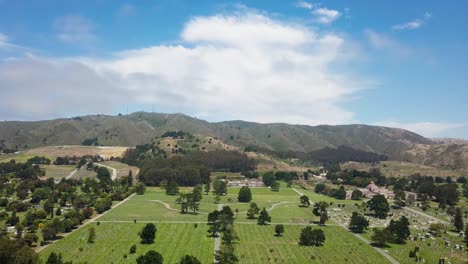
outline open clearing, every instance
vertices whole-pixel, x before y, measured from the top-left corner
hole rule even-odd
[[[96,155],[100,155],[107,159],[111,157],[121,157],[128,147],[122,147],[118,146],[114,147],[88,146],[79,146],[74,145],[70,146],[50,146],[37,148],[21,151],[20,152],[6,155],[0,155],[0,162],[10,161],[8,160],[14,159],[19,162],[24,162],[28,159],[37,156],[43,156],[53,160],[60,156],[62,157],[67,156],[71,157],[74,156],[78,156],[79,157],[89,155],[95,156]]]

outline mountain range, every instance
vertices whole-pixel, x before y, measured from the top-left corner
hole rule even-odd
[[[253,146],[267,150],[280,151],[309,152],[329,148],[337,148],[343,146],[387,156],[391,160],[406,161],[431,166],[455,169],[468,170],[468,144],[465,140],[439,139],[430,139],[409,131],[402,129],[358,124],[354,125],[321,125],[317,126],[295,125],[280,123],[264,124],[252,122],[240,121],[209,122],[181,114],[170,114],[138,112],[128,115],[111,116],[107,115],[92,115],[41,121],[8,121],[0,122],[0,148],[19,150],[41,146],[60,145],[80,145],[86,140],[96,142],[101,145],[118,146],[131,146],[148,143],[153,139],[169,131],[182,131],[194,134],[216,137],[228,144],[240,147]]]

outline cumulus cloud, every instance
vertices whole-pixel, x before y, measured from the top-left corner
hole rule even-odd
[[[10,119],[14,118],[31,119],[55,117],[70,113],[106,112],[129,103],[155,106],[158,111],[171,112],[177,111],[194,115],[201,114],[209,120],[241,119],[262,122],[283,122],[303,124],[338,124],[354,122],[353,113],[342,106],[344,102],[355,96],[364,87],[365,80],[332,69],[331,65],[340,63],[348,48],[346,38],[335,34],[316,32],[303,26],[272,19],[266,15],[253,12],[242,15],[219,15],[193,18],[186,23],[180,35],[179,45],[157,45],[139,49],[121,51],[108,58],[83,57],[77,58],[56,58],[34,57],[0,63],[0,119]]]
[[[310,10],[314,7],[314,5],[308,2],[304,1],[299,1],[296,3],[296,7]]]
[[[342,14],[338,11],[333,9],[323,8],[319,8],[314,10],[311,13],[317,17],[317,22],[324,24],[329,24],[333,22],[338,19],[341,15]]]
[[[447,132],[454,129],[460,128],[467,127],[467,124],[455,123],[428,122],[404,123],[392,121],[385,121],[383,122],[378,122],[374,123],[374,125],[391,127],[400,128],[411,131],[417,133],[426,137],[436,137],[443,136]]]
[[[94,32],[95,27],[94,23],[90,20],[82,16],[78,15],[68,15],[61,17],[57,18],[54,22],[54,28],[58,31],[57,38],[63,42],[70,44],[79,45],[88,45],[94,42],[96,39]]]

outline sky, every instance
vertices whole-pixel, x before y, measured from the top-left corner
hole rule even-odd
[[[115,114],[139,111],[185,114],[209,121],[242,120],[266,123],[279,122],[311,125],[364,124],[396,127],[410,130],[427,137],[451,137],[468,139],[468,39],[468,1],[289,1],[285,0],[241,1],[171,0],[151,1],[85,0],[51,1],[0,0],[0,120],[38,120],[92,114]]]

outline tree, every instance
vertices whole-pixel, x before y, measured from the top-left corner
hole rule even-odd
[[[356,190],[353,191],[351,195],[351,199],[354,200],[361,200],[363,196],[362,192],[361,191],[356,189]]]
[[[395,194],[394,204],[399,207],[402,207],[406,206],[406,196],[404,191],[402,190],[397,190],[396,189]]]
[[[362,233],[364,229],[367,229],[369,225],[369,221],[363,215],[358,213],[359,212],[353,212],[350,221],[349,228],[352,232],[357,233]]]
[[[271,186],[276,179],[274,173],[272,172],[266,172],[262,177],[263,182],[265,185],[266,186]]]
[[[464,226],[463,217],[461,208],[457,207],[456,210],[454,218],[454,225],[458,232],[462,231]]]
[[[427,194],[421,194],[420,196],[421,204],[421,208],[424,212],[425,211],[430,208],[430,204],[429,197]]]
[[[468,246],[468,224],[466,224],[465,227],[464,241],[466,246]]]
[[[57,233],[58,232],[54,229],[49,227],[45,227],[42,229],[42,233],[44,241],[51,240],[55,238]]]
[[[144,183],[140,182],[136,184],[135,187],[135,191],[137,194],[138,195],[143,195],[145,193],[146,187]]]
[[[282,235],[284,232],[284,226],[281,224],[279,224],[275,226],[275,230],[276,236],[282,236]]]
[[[247,212],[247,218],[250,219],[255,219],[255,217],[260,211],[260,210],[256,203],[254,202],[253,201],[250,205],[250,207]]]
[[[208,195],[210,191],[211,188],[210,183],[211,182],[207,182],[204,186],[204,190],[206,195]]]
[[[372,244],[379,247],[384,247],[389,240],[390,240],[392,236],[390,232],[386,229],[375,229],[373,234],[371,238]]]
[[[324,192],[326,188],[325,184],[319,183],[317,185],[316,183],[314,190],[315,192],[320,194]]]
[[[275,182],[274,180],[271,184],[271,190],[278,192],[280,188],[280,184],[279,182],[275,180]]]
[[[324,243],[325,239],[325,236],[323,230],[319,229],[312,229],[312,227],[308,226],[303,229],[302,229],[299,241],[299,245],[306,246],[320,246]]]
[[[222,244],[220,247],[220,249],[216,251],[215,255],[215,259],[217,263],[229,264],[233,264],[239,261],[238,260],[238,259],[234,252],[234,248],[233,245]]]
[[[271,222],[271,218],[265,208],[263,208],[263,209],[260,213],[258,220],[258,224],[261,225],[265,225],[268,223],[266,222]]]
[[[91,227],[89,230],[88,238],[87,242],[91,244],[95,242],[94,241],[96,236],[96,231],[94,227]]]
[[[153,250],[150,250],[144,255],[139,256],[136,260],[137,264],[162,264],[163,262],[163,256],[159,253]]]
[[[367,206],[370,210],[374,212],[375,217],[382,219],[384,219],[387,217],[388,213],[390,210],[388,202],[386,198],[382,195],[375,195],[367,202]]]
[[[215,193],[216,194],[220,196],[228,194],[227,193],[227,183],[225,181],[217,179],[218,180],[215,180],[213,184],[213,188]]]
[[[329,204],[323,201],[320,201],[314,204],[313,214],[320,217],[319,223],[323,226],[328,219],[328,214],[326,209],[328,208]]]
[[[185,255],[181,260],[179,263],[180,264],[201,264],[201,263],[196,257],[189,255]]]
[[[157,230],[156,226],[152,223],[149,223],[145,225],[140,234],[140,238],[142,239],[142,244],[150,244],[154,243],[154,241]]]
[[[335,193],[335,198],[338,199],[342,200],[346,199],[346,189],[345,191],[344,186],[340,186],[340,187]]]
[[[409,221],[405,216],[403,216],[398,220],[391,220],[387,229],[393,237],[396,243],[403,244],[410,234]]]
[[[36,234],[30,233],[26,233],[28,234],[25,234],[23,238],[26,243],[31,247],[34,242],[35,244],[38,240],[38,236]]]
[[[310,205],[310,201],[308,197],[309,196],[303,195],[300,197],[300,201],[303,207],[309,207]]]
[[[250,202],[252,199],[252,194],[250,188],[246,186],[244,186],[240,188],[238,195],[238,201],[241,202]]]
[[[110,182],[111,180],[111,175],[108,169],[104,167],[99,167],[97,171],[97,178],[101,181],[106,182]]]
[[[174,181],[170,181],[166,184],[165,188],[167,196],[168,195],[176,195],[179,191],[179,189],[177,183]]]
[[[64,263],[62,259],[62,255],[61,254],[57,254],[54,252],[52,252],[47,259],[46,264],[62,264]]]

